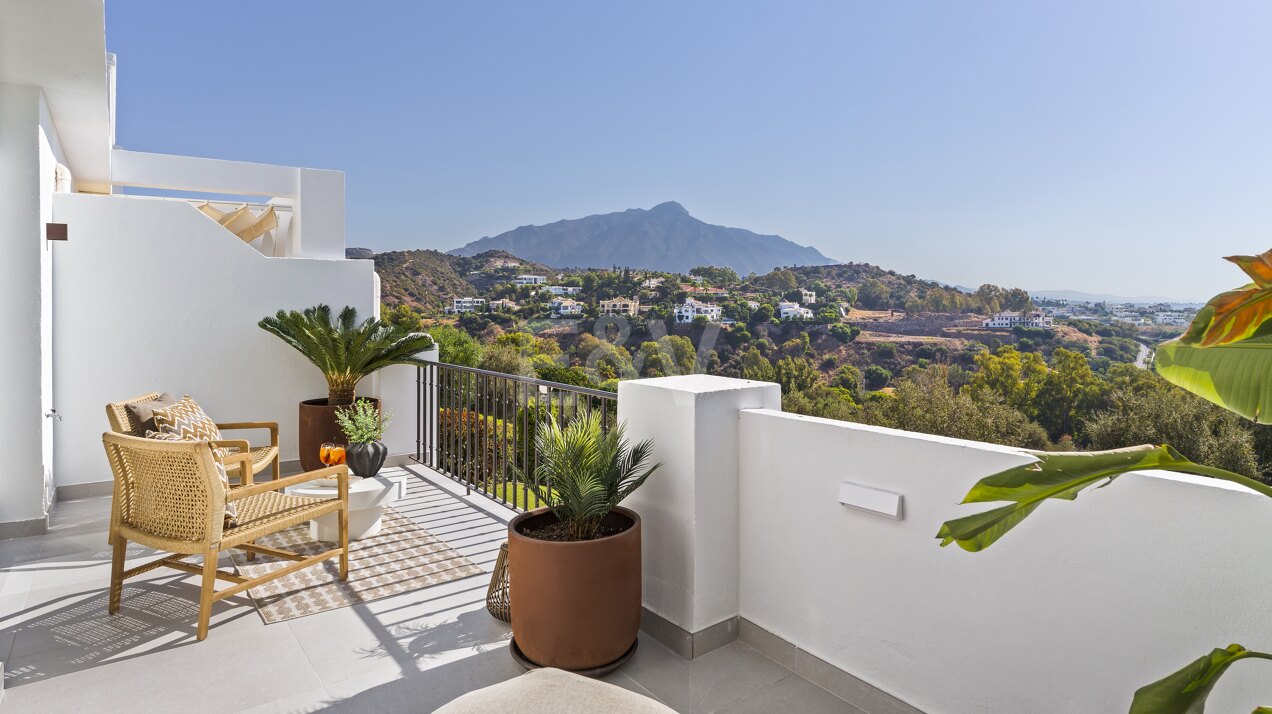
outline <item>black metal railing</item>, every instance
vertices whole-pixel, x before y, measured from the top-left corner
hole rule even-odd
[[[549,418],[562,425],[577,415],[599,414],[603,428],[608,429],[617,419],[617,396],[611,392],[455,365],[439,363],[417,369],[417,461],[497,501],[517,510],[529,510],[546,504],[534,481],[539,459],[534,444],[536,430]]]

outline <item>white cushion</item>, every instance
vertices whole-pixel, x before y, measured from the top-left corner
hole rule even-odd
[[[673,710],[649,698],[614,685],[553,668],[544,668],[530,671],[513,679],[465,694],[436,710],[435,714],[619,714],[675,714]]]

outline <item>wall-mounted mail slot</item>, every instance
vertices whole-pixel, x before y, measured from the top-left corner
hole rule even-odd
[[[843,505],[900,520],[903,516],[903,495],[849,482],[843,482],[840,487],[839,500]]]

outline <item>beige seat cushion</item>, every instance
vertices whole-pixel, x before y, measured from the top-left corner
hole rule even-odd
[[[673,710],[649,698],[616,686],[557,669],[546,668],[531,671],[513,679],[465,694],[436,710],[435,714],[671,714]]]

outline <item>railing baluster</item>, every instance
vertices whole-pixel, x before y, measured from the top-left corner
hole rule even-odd
[[[610,428],[616,396],[611,392],[556,383],[463,366],[438,363],[416,370],[416,460],[465,485],[467,494],[475,490],[515,510],[528,510],[545,505],[534,485],[538,479],[539,456],[533,438],[548,419],[562,427],[574,418],[590,418],[594,409],[599,409],[602,429]]]

